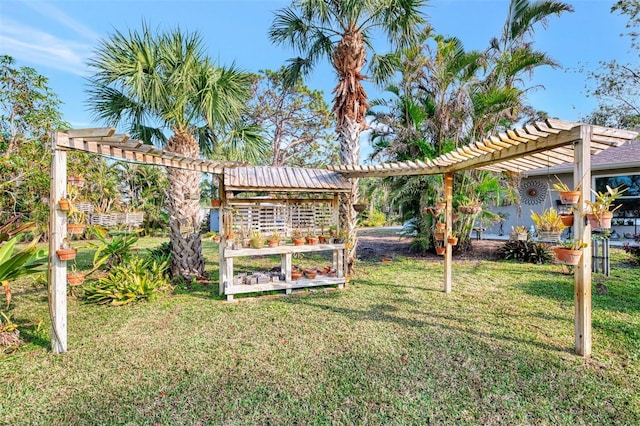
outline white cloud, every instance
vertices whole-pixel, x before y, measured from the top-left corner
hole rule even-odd
[[[87,69],[85,63],[93,48],[92,44],[71,40],[62,39],[50,34],[31,27],[22,25],[7,19],[3,19],[0,29],[0,43],[3,53],[11,56],[18,60],[48,67],[79,75],[84,75]]]
[[[38,13],[46,17],[47,19],[55,21],[64,26],[70,29],[86,39],[92,41],[96,40],[101,36],[80,22],[72,18],[49,2],[44,2],[24,1],[23,4]]]

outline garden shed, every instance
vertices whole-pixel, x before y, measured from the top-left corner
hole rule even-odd
[[[275,290],[284,290],[289,294],[292,289],[336,284],[341,287],[347,279],[345,256],[346,242],[330,237],[330,229],[338,229],[338,194],[351,191],[349,181],[337,173],[326,170],[283,167],[238,167],[225,169],[222,180],[220,226],[222,237],[219,253],[220,269],[220,294],[225,294],[228,300],[232,300],[234,294]],[[280,276],[273,275],[262,282],[253,282],[249,285],[234,275],[233,260],[238,257],[274,254],[281,256]],[[331,251],[333,255],[332,269],[323,273],[318,272],[315,277],[292,279],[292,258],[295,253]],[[271,247],[251,248],[241,242],[249,240],[253,236],[264,239],[271,237],[281,241]],[[320,236],[320,241],[304,245],[283,244],[284,241],[297,235]]]

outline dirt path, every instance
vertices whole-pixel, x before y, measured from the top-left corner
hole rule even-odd
[[[411,242],[410,238],[400,238],[398,234],[399,228],[363,228],[358,231],[358,239],[357,258],[361,260],[381,260],[384,258],[392,258],[396,256],[400,256],[418,258],[428,260],[439,260],[443,258],[433,253],[422,255],[411,252],[409,248]],[[472,250],[465,252],[454,252],[454,260],[493,259],[495,250],[502,245],[505,241],[481,240],[472,240]]]

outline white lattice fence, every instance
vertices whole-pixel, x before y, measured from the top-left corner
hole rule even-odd
[[[238,232],[248,232],[260,230],[263,235],[269,235],[275,230],[288,237],[294,229],[299,229],[305,232],[309,230],[318,234],[324,228],[325,232],[333,222],[333,213],[331,199],[326,202],[318,202],[279,204],[234,205],[233,227]]]

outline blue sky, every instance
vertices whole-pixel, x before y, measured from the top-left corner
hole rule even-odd
[[[163,29],[178,27],[201,34],[206,43],[208,53],[217,63],[227,65],[233,63],[246,70],[276,69],[294,54],[289,48],[272,45],[266,35],[273,18],[273,11],[288,5],[288,0],[224,0],[176,1],[162,0],[148,1],[63,0],[37,1],[0,0],[0,54],[12,55],[18,64],[34,67],[39,73],[49,78],[50,86],[62,100],[64,118],[76,128],[97,126],[102,124],[92,120],[85,104],[86,60],[97,46],[99,39],[105,38],[115,30],[139,29],[142,21]],[[575,9],[574,13],[552,18],[547,30],[537,27],[535,47],[548,53],[565,68],[537,70],[531,84],[541,87],[529,94],[529,101],[537,109],[546,111],[553,117],[574,122],[594,109],[594,100],[586,96],[586,74],[579,68],[594,69],[600,61],[615,59],[621,62],[635,61],[638,55],[630,53],[628,39],[619,36],[624,30],[625,18],[609,12],[611,1],[600,0],[569,1]],[[467,48],[484,49],[491,37],[499,35],[506,15],[508,0],[432,0],[425,11],[437,32],[461,38]],[[308,86],[323,90],[329,103],[335,78],[328,65],[322,64],[307,81]],[[381,92],[371,84],[365,84],[370,97],[377,97]]]

